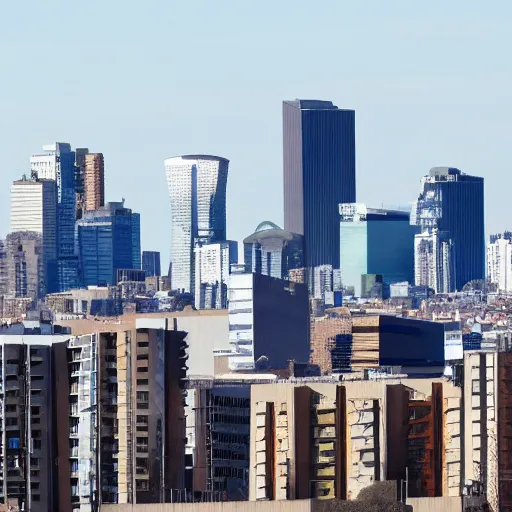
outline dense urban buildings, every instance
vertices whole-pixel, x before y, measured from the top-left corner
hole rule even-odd
[[[226,309],[228,306],[228,284],[230,269],[231,265],[238,263],[238,243],[235,241],[224,241],[224,242],[205,244],[197,244],[194,252],[195,264],[195,288],[194,292],[196,309]]]
[[[353,203],[356,199],[355,158],[355,111],[337,108],[331,101],[304,100],[283,101],[283,154],[284,176],[284,230],[304,236],[305,266],[309,268],[329,263],[334,268],[339,268],[339,230],[338,207],[339,203]]]
[[[160,252],[141,251],[141,217],[121,203],[105,201],[103,155],[60,142],[44,147],[44,153],[30,158],[30,177],[14,182],[11,192],[11,231],[0,245],[0,512],[179,510],[183,503],[230,512],[242,510],[323,512],[349,510],[478,512],[512,510],[510,457],[512,368],[511,232],[490,236],[485,283],[483,223],[483,181],[452,168],[434,168],[422,181],[422,191],[410,215],[402,211],[373,208],[355,202],[355,113],[325,101],[299,100],[283,103],[285,230],[265,220],[243,242],[244,262],[238,262],[238,244],[226,234],[226,190],[229,160],[209,155],[180,156],[164,160],[171,207],[171,259],[168,276],[161,276]]]
[[[206,244],[226,240],[226,190],[229,160],[215,156],[203,155],[188,155],[165,159],[165,167],[171,206],[171,242],[172,288],[191,292],[195,291],[195,274],[194,251],[196,244]]]
[[[266,221],[259,224],[253,234],[244,239],[244,262],[250,272],[258,273],[281,279],[288,279],[288,271],[292,269],[302,268],[305,266],[304,257],[303,236],[288,232],[271,222]]]
[[[362,203],[339,204],[340,224],[340,262],[343,286],[353,288],[355,296],[359,297],[363,296],[361,283],[363,275],[372,274],[378,274],[382,276],[384,284],[388,285],[397,282],[405,281],[412,282],[414,278],[414,236],[417,231],[416,227],[410,225],[409,213],[401,211],[369,208]]]
[[[161,271],[160,252],[152,251],[142,251],[142,269],[145,273],[147,277],[152,277],[161,276]]]
[[[487,246],[487,270],[486,277],[490,284],[495,285],[498,290],[504,292],[512,292],[512,245],[510,235],[506,233],[503,235],[496,235],[492,236],[490,242]]]
[[[431,169],[428,175],[422,178],[419,199],[414,203],[411,214],[411,223],[419,227],[420,231],[415,238],[415,285],[426,285],[437,293],[446,293],[461,289],[470,281],[484,279],[485,275],[484,203],[484,183],[483,178],[468,175],[455,168],[443,167],[436,167]]]
[[[13,182],[11,189],[11,203],[10,220],[12,233],[23,232],[31,232],[41,234],[43,253],[44,289],[45,293],[57,292],[57,240],[58,236],[57,217],[57,192],[56,181],[49,179],[39,179],[34,172],[29,180],[25,175],[21,180]]]
[[[85,212],[84,216],[77,223],[77,237],[81,275],[80,276],[82,286],[99,286],[112,285],[117,282],[117,269],[140,269],[140,219],[129,209],[124,207],[124,202],[110,202],[104,207],[92,212]],[[135,261],[138,253],[139,260]]]
[[[102,153],[87,153],[84,158],[84,169],[83,173],[84,193],[84,211],[94,211],[105,205],[105,188],[104,165],[104,158]]]

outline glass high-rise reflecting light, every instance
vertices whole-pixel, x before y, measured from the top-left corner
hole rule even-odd
[[[206,244],[226,240],[226,190],[229,161],[220,157],[205,155],[189,155],[165,159],[165,167],[171,206],[171,243],[172,289],[181,289],[193,293],[195,289],[195,278],[194,249],[197,244]]]
[[[65,291],[71,283],[76,283],[77,278],[70,275],[77,266],[75,247],[76,193],[76,179],[75,152],[72,152],[70,143],[55,142],[55,143],[43,146],[43,153],[30,156],[30,170],[40,179],[54,180],[57,186],[57,256],[60,262],[58,266],[67,269],[63,272],[58,272],[56,278],[56,286],[52,286],[48,291]]]
[[[77,235],[81,277],[82,286],[111,286],[117,283],[117,270],[122,269],[133,269],[135,264],[134,257],[135,247],[133,233],[134,214],[122,203],[109,203],[95,211],[85,213],[82,219],[77,222]]]
[[[339,269],[339,227],[338,204],[355,202],[356,196],[355,163],[355,111],[338,108],[329,101],[307,100],[283,101],[283,160],[284,182],[284,230],[304,236],[305,258],[306,267],[310,268],[327,264]]]
[[[389,284],[404,281],[412,282],[414,275],[414,237],[417,229],[410,225],[409,212],[392,210],[368,208],[365,204],[357,203],[339,204],[340,224],[340,261],[343,285],[354,288],[354,292],[357,297],[362,296],[362,276],[370,274],[375,275],[381,275],[385,284]]]
[[[465,284],[473,280],[484,279],[485,271],[484,204],[484,178],[468,175],[455,168],[437,167],[430,170],[429,174],[422,178],[420,196],[411,209],[411,224],[419,226],[421,232],[415,236],[415,277],[416,285],[424,285],[433,289],[437,293],[445,293],[462,289]]]

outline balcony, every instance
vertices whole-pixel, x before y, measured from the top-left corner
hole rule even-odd
[[[106,367],[106,368],[113,369],[117,369],[117,362],[115,361],[108,361],[105,363]]]
[[[72,458],[78,458],[78,446],[70,448],[70,453],[69,457]]]
[[[136,452],[141,453],[149,453],[149,449],[148,445],[144,445],[138,444],[136,446]]]

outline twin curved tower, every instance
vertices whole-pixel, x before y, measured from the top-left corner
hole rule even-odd
[[[171,249],[170,253],[172,269],[171,280],[172,289],[178,289],[193,293],[195,289],[195,281],[194,248],[198,245],[226,240],[226,191],[229,161],[225,158],[209,155],[188,155],[168,158],[164,160],[171,205]]]

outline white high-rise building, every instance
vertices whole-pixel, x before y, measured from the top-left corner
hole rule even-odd
[[[170,258],[172,266],[172,280],[171,285],[173,289],[181,289],[193,293],[195,289],[195,276],[194,250],[197,244],[207,244],[226,240],[226,190],[229,161],[220,157],[205,155],[190,155],[169,158],[165,160],[165,166],[171,206],[171,245]]]
[[[238,243],[235,241],[224,241],[218,243],[199,245],[195,247],[195,304],[197,309],[227,309],[227,288],[230,269],[230,265],[238,262]]]
[[[452,270],[453,262],[453,243],[447,238],[445,234],[434,228],[415,235],[415,245],[414,243],[415,255],[414,259],[415,267],[415,282],[416,286],[426,286],[434,290],[435,294],[448,293],[453,290],[453,274]]]
[[[56,181],[50,180],[25,177],[21,180],[13,182],[11,189],[11,210],[10,214],[11,232],[33,232],[42,235],[43,258],[45,277],[45,286],[48,291],[49,280],[56,279],[51,267],[56,264],[57,254],[57,190]]]
[[[512,245],[511,240],[503,237],[500,235],[496,237],[491,237],[491,241],[487,246],[487,279],[489,282],[497,285],[499,291],[504,292],[512,292]]]

